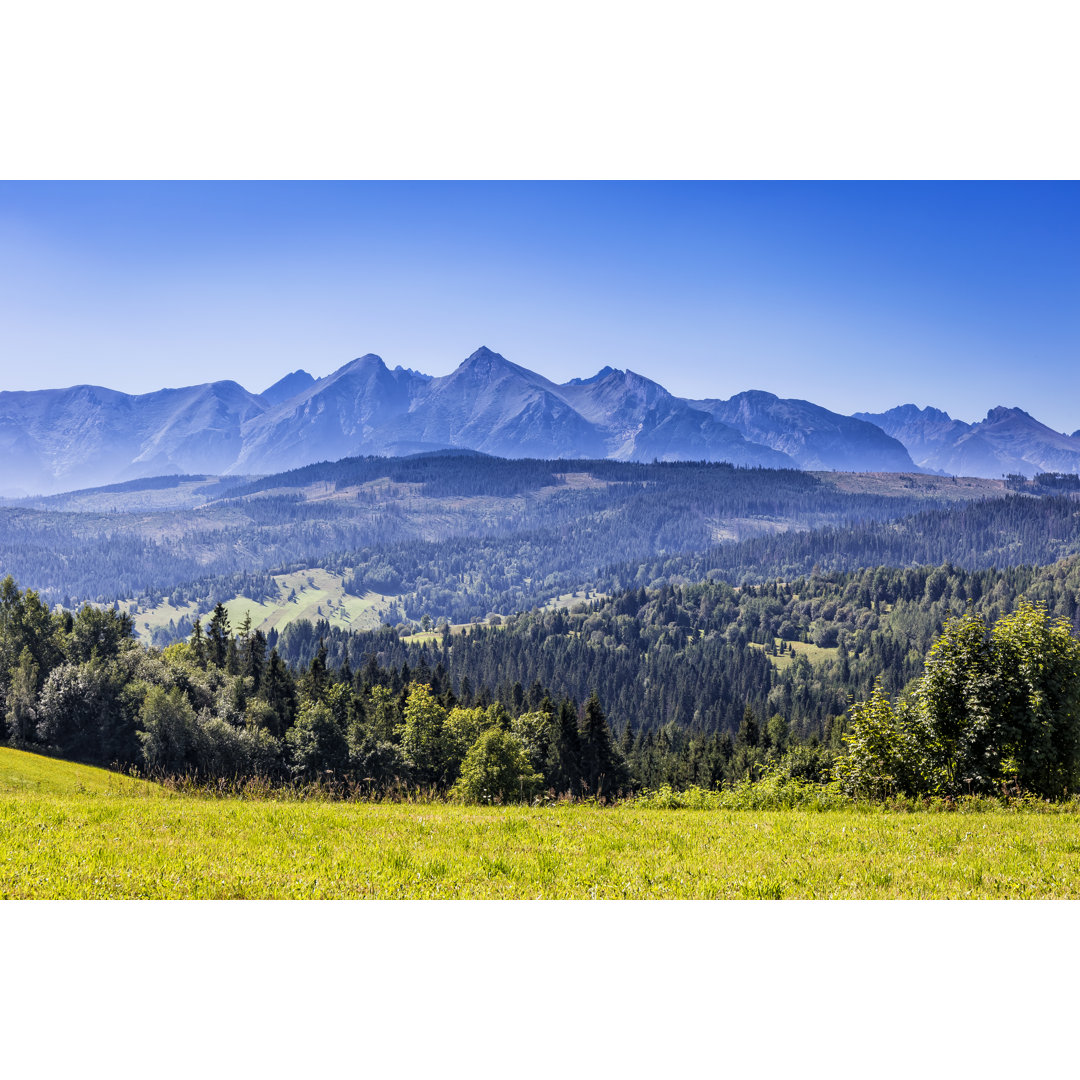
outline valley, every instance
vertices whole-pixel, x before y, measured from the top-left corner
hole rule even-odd
[[[348,458],[260,478],[158,477],[0,506],[0,566],[53,603],[116,604],[131,613],[141,638],[161,644],[187,636],[195,619],[224,602],[235,626],[249,613],[254,626],[268,633],[299,619],[326,620],[333,626],[363,628],[430,617],[461,624],[535,607],[583,588],[605,590],[641,579],[650,584],[673,573],[688,580],[712,574],[737,582],[745,573],[787,573],[800,561],[827,563],[839,542],[821,530],[871,528],[875,522],[902,521],[920,512],[948,514],[950,507],[991,507],[1010,494],[1001,480],[949,479],[927,475],[770,470],[701,462],[637,463],[492,458],[468,451],[397,458]],[[862,556],[845,540],[845,566]],[[921,532],[938,535],[949,527],[944,519]],[[1040,559],[1042,552],[1018,550],[1010,557]]]

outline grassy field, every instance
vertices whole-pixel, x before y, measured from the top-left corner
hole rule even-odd
[[[803,656],[812,664],[818,664],[828,660],[835,659],[839,653],[838,647],[822,647],[809,643],[798,641],[785,642],[788,649],[783,655],[770,655],[769,660],[775,669],[782,671],[791,666],[796,656]],[[750,643],[750,648],[761,649],[765,647],[757,643]],[[774,637],[774,644],[777,648],[782,640]]]
[[[246,615],[250,615],[252,628],[267,632],[275,627],[279,632],[288,624],[300,620],[317,621],[325,617],[331,625],[347,630],[371,630],[379,627],[397,598],[368,591],[362,598],[345,591],[343,575],[318,568],[273,575],[281,591],[281,598],[259,602],[240,595],[225,602],[231,626],[237,628]],[[154,630],[187,616],[193,619],[200,613],[194,603],[175,607],[166,601],[154,607],[136,610],[132,602],[123,606],[133,614],[137,633],[148,643]]]
[[[958,501],[988,498],[1004,495],[1008,490],[1003,479],[941,476],[923,474],[819,471],[809,473],[827,485],[849,494],[870,494],[882,496],[898,496],[920,498],[945,498]]]
[[[174,795],[106,773],[0,748],[0,898],[753,898],[1080,898],[1080,816],[1034,812],[908,813],[873,811],[707,811],[647,809],[639,806],[467,807],[442,804],[379,804],[219,799]]]
[[[26,794],[73,797],[97,795],[159,796],[167,794],[161,787],[108,770],[47,757],[0,746],[0,798]]]

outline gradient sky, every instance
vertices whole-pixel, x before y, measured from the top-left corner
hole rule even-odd
[[[32,389],[90,382],[134,393],[228,377],[257,392],[298,367],[323,376],[364,352],[435,375],[446,374],[481,343],[556,381],[591,374],[605,364],[636,370],[681,396],[727,396],[751,388],[812,400],[838,412],[880,411],[901,403],[932,404],[970,422],[995,405],[1019,406],[1060,431],[1080,429],[1080,183],[374,183],[34,183],[0,182],[0,389]]]

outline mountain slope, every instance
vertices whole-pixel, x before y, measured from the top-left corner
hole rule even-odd
[[[225,381],[131,396],[98,386],[82,385],[60,390],[0,393],[0,452],[4,460],[3,495],[34,491],[45,493],[97,485],[135,477],[168,473],[225,472],[240,452],[242,423],[263,411],[260,401],[234,382]]]
[[[957,475],[993,477],[1015,472],[1029,476],[1041,471],[1080,472],[1080,437],[1064,435],[1047,427],[1020,409],[999,407],[991,410],[983,421],[972,425],[950,418],[948,414],[932,408],[920,409],[910,403],[879,414],[857,413],[856,417],[875,424],[903,443],[920,466]]]
[[[226,471],[233,473],[278,471],[321,460],[335,460],[365,450],[372,452],[385,451],[376,432],[394,423],[407,412],[414,397],[428,379],[398,368],[391,372],[379,356],[368,353],[309,386],[305,391],[260,414],[244,426],[242,447]]]
[[[465,447],[500,456],[517,457],[607,457],[603,440],[595,428],[558,394],[558,387],[544,377],[512,363],[483,346],[446,376],[431,380],[399,427],[408,444],[421,448],[444,446]]]
[[[812,403],[796,399],[783,399],[763,391],[746,391],[726,401],[710,399],[694,403],[717,419],[731,425],[749,440],[769,446],[790,456],[801,468],[858,471],[916,471],[913,461],[902,444],[871,423],[834,413]]]
[[[734,428],[715,419],[707,413],[672,395],[660,385],[634,372],[605,367],[589,380],[572,380],[558,388],[559,393],[604,433],[608,448],[607,456],[620,460],[725,460],[737,465],[756,465],[779,468],[792,467],[795,463],[786,454],[747,440]]]
[[[302,368],[285,376],[270,386],[259,395],[262,402],[270,407],[278,405],[308,390],[315,383],[316,379]]]

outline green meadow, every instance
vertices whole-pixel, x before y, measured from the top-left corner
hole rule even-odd
[[[397,598],[368,591],[363,597],[352,595],[345,589],[343,575],[317,568],[273,575],[280,591],[280,598],[259,601],[238,595],[224,602],[232,626],[238,626],[249,616],[253,628],[267,632],[272,629],[282,630],[291,623],[301,620],[315,622],[324,618],[333,626],[346,630],[376,630]],[[154,607],[140,608],[132,602],[125,605],[135,622],[136,632],[148,642],[154,630],[187,616],[193,619],[201,613],[194,602],[178,607],[164,601]]]
[[[909,812],[854,807],[847,810],[722,810],[656,809],[628,802],[619,806],[473,807],[439,803],[378,803],[213,797],[177,794],[114,773],[0,748],[0,898],[490,898],[494,899],[815,898],[1070,898],[1080,896],[1080,815],[1012,810]]]

